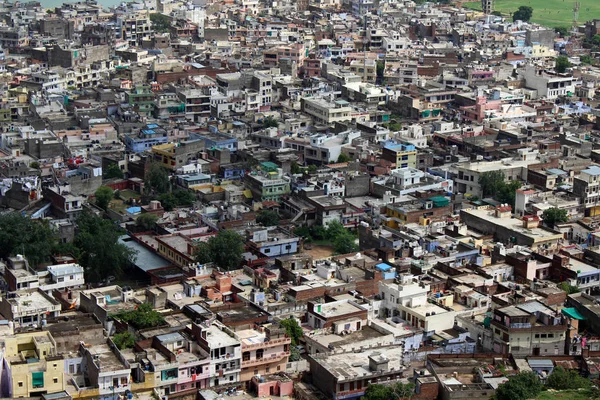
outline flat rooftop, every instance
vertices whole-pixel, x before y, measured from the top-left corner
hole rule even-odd
[[[370,376],[376,374],[377,371],[372,371],[369,366],[369,356],[373,357],[382,361],[387,359],[389,371],[403,371],[405,367],[402,362],[403,358],[403,350],[402,346],[392,346],[388,347],[382,347],[375,349],[370,349],[360,352],[347,352],[335,354],[314,355],[310,356],[312,358],[339,380],[354,379],[358,376]]]

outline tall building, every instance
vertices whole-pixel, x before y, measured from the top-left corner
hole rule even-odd
[[[494,10],[494,0],[481,0],[482,6],[482,11],[486,14],[491,14]]]

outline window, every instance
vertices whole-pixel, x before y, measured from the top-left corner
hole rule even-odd
[[[19,381],[21,382],[18,382],[18,386],[21,387],[23,387],[23,382]]]
[[[58,382],[58,378],[54,377],[56,378],[53,378],[53,383],[57,384]]]
[[[232,381],[234,380],[234,376],[233,375],[229,377],[229,380]]]

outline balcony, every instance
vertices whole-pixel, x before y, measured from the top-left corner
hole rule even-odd
[[[264,357],[259,359],[253,359],[242,361],[242,368],[246,368],[257,365],[268,364],[278,361],[285,357],[289,357],[290,353],[289,351],[283,351],[285,352],[280,352],[273,354],[268,357]]]
[[[271,340],[260,343],[249,345],[242,344],[242,351],[246,351],[251,350],[271,347],[280,345],[285,344],[289,344],[291,343],[291,339],[287,337],[283,337],[285,338],[275,339]]]

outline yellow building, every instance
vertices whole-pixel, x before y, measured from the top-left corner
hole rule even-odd
[[[198,159],[201,152],[204,151],[204,141],[198,140],[190,140],[178,143],[168,143],[152,146],[152,152],[156,161],[169,170],[174,170],[184,165],[187,165],[190,161]]]
[[[56,344],[49,332],[32,332],[4,338],[5,355],[10,371],[9,375],[12,382],[12,398],[18,398],[38,396],[45,393],[55,393],[65,390],[64,361],[62,356],[57,355]]]
[[[382,158],[390,162],[395,163],[397,168],[417,168],[417,151],[415,145],[395,144],[385,146],[382,151]]]

